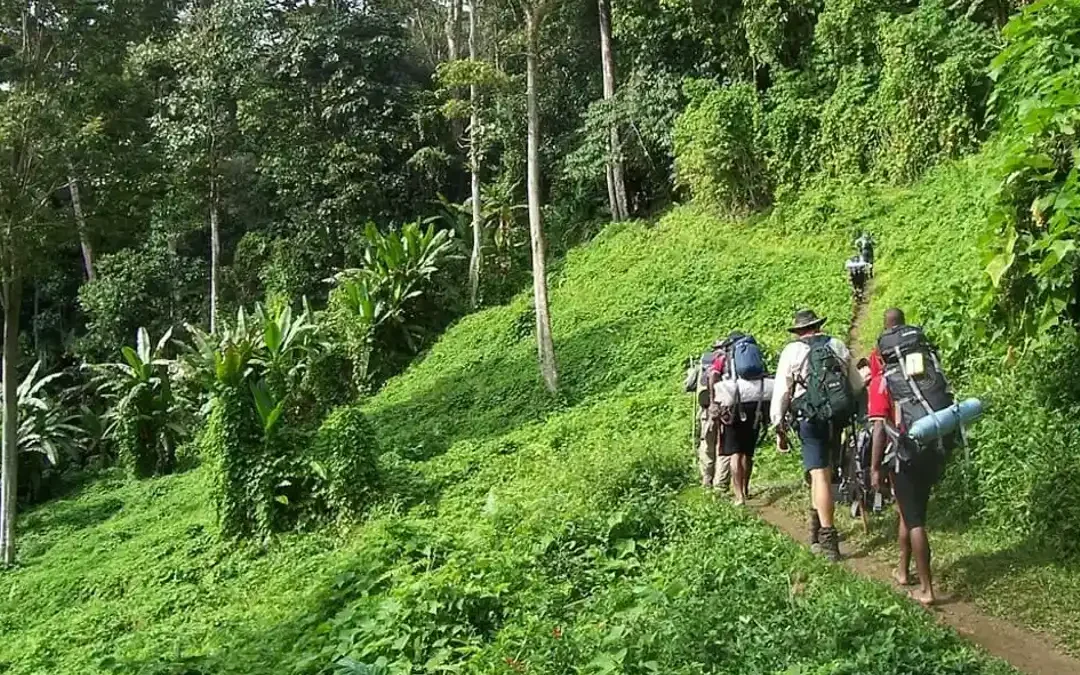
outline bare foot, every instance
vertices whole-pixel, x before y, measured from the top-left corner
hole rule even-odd
[[[908,586],[912,584],[909,574],[898,569],[894,569],[892,572],[892,577],[895,583],[900,586]]]
[[[743,498],[736,497],[733,501],[734,505],[742,507],[746,506],[746,500]]]
[[[921,589],[913,589],[909,591],[909,594],[912,599],[918,602],[925,608],[930,608],[935,604],[936,600],[932,591],[925,591]]]

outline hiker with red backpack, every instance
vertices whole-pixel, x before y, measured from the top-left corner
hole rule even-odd
[[[771,406],[770,416],[777,433],[777,447],[782,452],[788,452],[787,432],[793,426],[801,439],[803,468],[810,475],[811,495],[808,524],[811,549],[820,552],[833,562],[840,559],[838,534],[834,525],[834,500],[832,488],[832,474],[841,454],[841,433],[850,424],[856,411],[856,394],[864,388],[864,382],[846,345],[842,341],[821,332],[827,318],[819,318],[813,310],[803,309],[795,313],[793,324],[788,330],[797,337],[785,347],[780,356]]]

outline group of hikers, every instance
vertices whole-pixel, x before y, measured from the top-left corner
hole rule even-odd
[[[927,606],[935,602],[925,521],[931,489],[942,475],[948,453],[962,437],[962,421],[950,426],[941,421],[956,409],[936,351],[919,326],[909,326],[902,310],[893,307],[884,313],[883,330],[870,356],[856,361],[845,342],[824,332],[825,319],[809,309],[797,310],[789,330],[793,339],[782,349],[774,375],[768,372],[761,347],[753,336],[738,331],[718,340],[687,372],[686,390],[697,393],[695,439],[703,487],[732,491],[735,505],[748,503],[755,452],[771,427],[779,453],[790,453],[792,435],[799,439],[804,477],[810,488],[811,504],[807,515],[810,548],[833,562],[842,559],[834,516],[836,501],[851,503],[853,515],[879,509],[886,498],[895,501],[898,515],[899,563],[893,577],[898,584],[911,586],[910,568],[913,556],[919,585],[910,591],[913,598]]]

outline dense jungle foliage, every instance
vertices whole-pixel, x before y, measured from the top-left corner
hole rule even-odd
[[[1001,669],[884,591],[819,564],[748,517],[690,491],[689,406],[674,385],[686,357],[734,326],[756,332],[776,355],[792,308],[812,304],[841,332],[851,312],[841,266],[854,233],[871,230],[882,244],[870,316],[900,304],[940,342],[955,385],[988,401],[993,414],[974,432],[970,457],[956,459],[935,502],[953,522],[993,538],[1000,550],[1036,550],[1061,579],[1079,574],[1080,489],[1074,388],[1078,276],[1077,118],[1080,100],[1080,3],[1075,0],[775,0],[475,1],[53,0],[0,7],[0,277],[4,314],[5,437],[3,543],[0,672],[246,673],[597,672],[997,672]],[[556,394],[543,389],[536,362],[549,323],[560,381]],[[1080,647],[1080,633],[1036,615],[1027,620]],[[767,459],[764,475],[797,476],[794,463]],[[550,289],[550,312],[530,293],[536,281]],[[610,79],[600,66],[610,21]]]

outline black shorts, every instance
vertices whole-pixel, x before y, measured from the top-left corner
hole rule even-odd
[[[753,457],[760,438],[760,426],[755,426],[753,419],[749,418],[745,421],[736,421],[734,425],[725,426],[723,430],[723,444],[720,454],[727,456],[742,454]]]
[[[909,529],[925,527],[929,500],[932,488],[940,476],[940,462],[932,458],[901,464],[900,470],[892,474],[893,492],[905,524]]]

